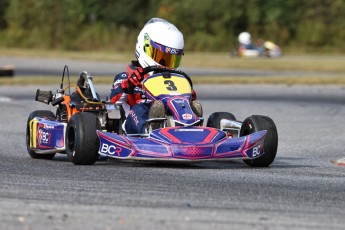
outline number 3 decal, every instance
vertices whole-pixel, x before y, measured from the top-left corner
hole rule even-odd
[[[166,87],[167,90],[172,91],[176,91],[177,89],[177,88],[174,83],[174,82],[170,80],[166,80],[165,79],[164,84],[169,86]]]

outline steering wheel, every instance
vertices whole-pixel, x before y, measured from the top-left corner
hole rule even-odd
[[[190,84],[192,89],[193,89],[193,84],[191,79],[189,75],[183,71],[178,69],[164,67],[162,66],[151,66],[143,68],[143,70],[142,74],[144,75],[150,72],[162,73],[164,77],[164,73],[174,73],[182,75],[187,79]]]

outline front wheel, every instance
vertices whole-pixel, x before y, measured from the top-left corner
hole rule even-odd
[[[236,121],[236,120],[235,116],[231,113],[227,112],[215,112],[210,115],[207,121],[207,127],[212,127],[218,129],[222,128],[221,127],[221,123],[220,125],[222,119],[226,119]]]
[[[77,165],[90,165],[95,163],[98,158],[99,140],[96,131],[98,129],[100,129],[100,123],[97,116],[95,114],[87,112],[79,112],[71,117],[68,123],[66,133],[66,152],[69,160],[73,163]]]
[[[30,138],[31,134],[30,125],[30,121],[36,117],[40,117],[49,119],[54,120],[55,120],[55,116],[54,113],[48,110],[36,110],[38,111],[33,111],[29,116],[27,120],[26,131],[26,144],[28,153],[30,156],[31,157],[35,159],[50,159],[54,158],[55,154],[56,153],[42,154],[38,154],[33,150],[30,147]]]
[[[274,161],[276,154],[278,146],[278,135],[277,130],[275,124],[272,119],[266,116],[252,115],[244,120],[240,132],[240,136],[245,136],[258,131],[267,130],[267,132],[264,143],[264,154],[257,158],[249,160],[244,160],[245,163],[251,166],[256,167],[267,167]]]

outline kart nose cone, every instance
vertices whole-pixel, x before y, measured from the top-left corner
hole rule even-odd
[[[212,155],[213,150],[213,146],[189,146],[173,145],[172,148],[174,157],[180,158],[184,158],[193,160],[195,159],[210,158]]]

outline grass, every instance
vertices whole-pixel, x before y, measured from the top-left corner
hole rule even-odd
[[[183,59],[183,65],[196,67],[200,66],[204,67],[223,68],[261,70],[291,71],[327,72],[331,72],[336,73],[345,72],[345,55],[300,55],[292,54],[286,55],[280,58],[271,59],[267,58],[245,58],[231,57],[227,54],[215,53],[193,53],[185,56]]]
[[[53,50],[27,49],[7,48],[0,48],[0,54],[6,56],[33,57],[61,58],[73,59],[84,60],[103,61],[126,62],[134,58],[134,51],[131,53],[118,53],[110,51],[95,52],[89,51],[75,51]]]
[[[281,77],[277,76],[263,77],[239,76],[238,77],[234,76],[228,77],[220,77],[207,77],[206,78],[202,77],[193,78],[193,82],[196,84],[254,84],[281,84],[292,85],[296,84],[301,85],[345,85],[345,76],[341,78],[337,77],[328,76],[316,77],[301,77],[297,76]]]
[[[276,76],[262,77],[240,76],[204,76],[200,77],[196,76],[192,76],[193,83],[196,84],[283,84],[292,85],[296,84],[301,85],[345,85],[345,76],[343,77],[324,76],[320,77],[304,77],[294,76],[284,77]],[[41,76],[39,77],[14,77],[16,78],[4,77],[0,78],[0,85],[59,85],[61,82],[61,78],[48,76],[47,77]],[[97,84],[111,84],[113,80],[113,76],[107,76],[105,77],[94,78],[94,82],[97,86]],[[77,81],[77,77],[71,77],[70,81],[73,86]],[[64,84],[67,85],[67,79],[65,79]]]
[[[245,76],[201,76],[192,76],[193,80],[196,84],[210,84],[214,83],[223,84],[296,84],[338,84],[345,85],[345,55],[315,55],[287,54],[281,58],[273,59],[262,58],[250,59],[230,57],[229,53],[187,53],[183,58],[181,68],[185,67],[218,68],[277,71],[288,71],[294,73],[287,76],[265,76],[261,77]],[[127,63],[134,58],[134,53],[100,52],[83,52],[57,51],[17,49],[10,49],[0,48],[0,55],[28,57],[36,56],[50,58],[63,58],[85,60],[120,62]],[[59,84],[60,78],[45,77],[5,78],[0,78],[0,85],[7,84]],[[109,84],[113,77],[107,77],[95,78],[95,84]],[[311,72],[307,77],[297,73],[298,71]],[[76,82],[72,77],[71,82]],[[344,73],[344,75],[338,73]]]

